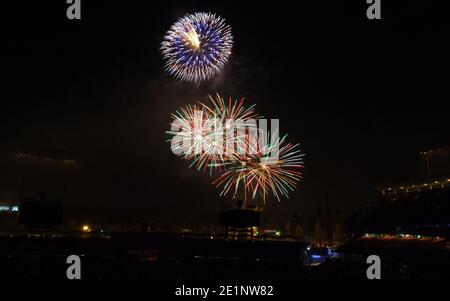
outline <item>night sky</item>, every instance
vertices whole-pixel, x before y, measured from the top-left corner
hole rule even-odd
[[[178,223],[194,220],[204,223],[214,221],[223,202],[207,176],[188,168],[188,164],[171,153],[165,130],[169,130],[170,114],[180,107],[206,98],[207,94],[219,92],[224,96],[245,97],[266,118],[279,118],[282,132],[288,133],[290,142],[300,142],[305,155],[304,180],[290,198],[281,202],[270,200],[266,212],[274,222],[283,222],[293,214],[312,212],[324,203],[326,192],[337,215],[349,214],[364,202],[374,198],[376,186],[419,179],[427,177],[419,150],[449,145],[449,12],[437,6],[438,1],[403,1],[397,4],[382,0],[382,20],[371,21],[366,18],[366,1],[311,1],[295,4],[291,1],[273,1],[266,4],[258,1],[82,1],[82,20],[67,20],[65,0],[23,2],[2,4],[1,70],[2,78],[0,121],[0,199],[18,199],[44,189],[61,197],[68,206],[91,207],[91,216],[98,216],[110,208],[123,208],[122,218],[133,219],[126,213],[132,208],[147,218],[170,217]],[[231,60],[222,73],[209,82],[200,84],[182,83],[165,73],[159,47],[164,34],[180,16],[197,11],[209,11],[221,15],[232,28],[234,43]],[[62,149],[75,153],[77,164],[61,176],[50,176],[45,167],[31,171],[13,156],[23,144]]]

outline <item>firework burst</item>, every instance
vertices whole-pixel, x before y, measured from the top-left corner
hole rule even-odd
[[[172,115],[173,123],[172,121],[173,130],[166,132],[173,137],[169,140],[172,144],[172,149],[178,154],[191,162],[190,166],[196,166],[198,170],[206,171],[208,168],[211,175],[214,169],[221,170],[226,162],[237,160],[236,150],[247,150],[249,141],[249,130],[257,134],[257,130],[256,123],[250,123],[249,121],[255,121],[260,117],[254,110],[254,105],[247,107],[244,106],[244,98],[238,99],[229,98],[228,102],[223,99],[218,93],[215,97],[209,96],[210,105],[200,101],[196,105],[186,106]]]
[[[259,196],[265,201],[266,197],[270,194],[279,200],[283,196],[288,198],[289,192],[294,190],[302,177],[303,159],[304,154],[298,149],[298,144],[294,145],[286,142],[286,136],[280,139],[275,138],[276,134],[267,145],[260,149],[259,153],[243,155],[237,159],[232,161],[224,162],[226,169],[213,183],[216,187],[222,187],[221,195],[226,195],[231,192],[233,193],[233,199],[238,193],[243,192],[245,201],[250,198],[254,199]]]
[[[215,97],[209,96],[209,102],[198,102],[194,105],[187,106],[172,114],[172,130],[167,132],[171,137],[172,151],[190,162],[190,167],[194,166],[200,171],[209,171],[210,175],[214,175],[213,185],[221,189],[221,196],[230,195],[234,198],[241,197],[245,200],[254,199],[265,201],[267,197],[272,196],[280,201],[282,197],[288,198],[290,192],[294,190],[302,177],[303,161],[303,155],[298,144],[291,144],[286,141],[287,136],[279,137],[278,129],[270,134],[265,130],[257,127],[257,122],[262,117],[256,113],[253,106],[244,106],[244,99],[230,99],[226,101],[218,93]]]
[[[177,21],[170,29],[165,36],[161,45],[161,49],[165,62],[165,67],[168,72],[183,81],[191,81],[198,82],[204,80],[208,80],[221,71],[227,62],[231,52],[233,42],[233,38],[231,34],[231,27],[225,24],[225,20],[220,17],[210,13],[195,13],[186,15]]]

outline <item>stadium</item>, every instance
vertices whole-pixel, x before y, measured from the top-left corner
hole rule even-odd
[[[450,144],[448,126],[449,96],[448,71],[450,66],[447,10],[425,1],[401,3],[373,1],[309,1],[294,9],[291,2],[173,0],[169,1],[72,1],[54,3],[9,1],[5,3],[2,78],[4,84],[0,116],[0,276],[2,283],[18,281],[49,282],[145,281],[153,291],[172,297],[182,287],[229,285],[239,288],[229,294],[251,294],[246,285],[273,286],[275,296],[284,292],[303,293],[303,280],[444,280],[450,278]],[[350,288],[358,288],[360,281],[353,281]]]

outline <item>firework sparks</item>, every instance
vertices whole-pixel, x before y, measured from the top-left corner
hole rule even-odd
[[[220,196],[231,195],[234,199],[239,195],[246,199],[261,199],[265,202],[267,196],[272,196],[280,201],[282,197],[288,198],[290,192],[294,190],[302,177],[303,157],[298,144],[291,144],[286,141],[287,136],[279,137],[278,129],[270,134],[265,130],[257,127],[257,121],[262,120],[260,115],[256,113],[253,106],[244,106],[244,99],[230,99],[226,102],[218,93],[215,97],[209,96],[209,103],[201,102],[182,108],[173,115],[172,130],[167,132],[171,135],[172,151],[190,162],[190,166],[196,166],[197,170],[204,171],[209,170],[211,176],[215,170],[219,172],[212,184],[221,189]]]
[[[210,13],[196,13],[186,15],[175,23],[167,33],[161,45],[161,49],[165,62],[165,67],[168,72],[183,81],[191,81],[198,82],[204,80],[208,80],[221,71],[227,62],[231,52],[233,42],[233,38],[231,34],[231,27],[225,24],[225,20],[220,17]]]
[[[217,187],[222,187],[221,195],[225,195],[232,192],[234,197],[240,192],[244,192],[244,199],[255,199],[258,195],[265,201],[266,197],[271,194],[280,201],[282,196],[287,197],[290,191],[293,191],[302,177],[303,162],[302,157],[304,156],[298,148],[299,144],[293,145],[286,142],[286,135],[281,139],[272,139],[264,151],[262,148],[258,154],[241,156],[238,160],[226,162],[226,171],[219,176],[213,183]],[[273,156],[273,153],[277,153],[277,156]]]
[[[227,103],[218,93],[215,97],[209,96],[210,104],[199,102],[195,105],[183,108],[172,115],[173,123],[172,122],[173,129],[167,133],[174,137],[170,139],[174,153],[181,155],[187,160],[191,160],[191,167],[196,166],[198,170],[206,171],[208,167],[211,174],[215,168],[221,169],[225,162],[236,160],[237,153],[240,149],[242,153],[248,149],[249,137],[249,132],[252,132],[256,137],[257,133],[256,120],[261,117],[254,110],[254,105],[249,107],[244,107],[244,98],[239,100],[230,98]],[[252,124],[250,121],[256,121]]]

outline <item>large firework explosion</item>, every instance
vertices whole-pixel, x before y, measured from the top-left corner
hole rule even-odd
[[[211,175],[217,170],[218,174],[213,182],[216,187],[221,187],[221,196],[230,195],[234,198],[242,196],[245,200],[260,198],[265,202],[266,198],[271,195],[279,200],[283,197],[288,197],[289,192],[293,191],[302,177],[303,155],[298,148],[298,144],[294,145],[286,141],[286,135],[280,139],[277,131],[271,135],[266,131],[259,129],[247,121],[261,118],[254,110],[254,106],[244,107],[244,99],[225,101],[219,94],[214,97],[209,97],[210,103],[200,102],[194,105],[186,106],[172,115],[173,120],[172,129],[168,132],[171,136],[172,150],[180,156],[191,162],[190,166],[196,166],[197,170],[209,171]],[[234,121],[233,125],[232,136],[227,135],[229,120]],[[232,153],[228,152],[226,147],[230,144],[234,145]],[[256,129],[255,136],[250,133],[252,129]],[[179,143],[183,140],[191,143]],[[261,140],[261,136],[266,138]]]
[[[224,165],[224,162],[236,160],[236,151],[247,151],[249,142],[247,137],[249,129],[257,133],[256,123],[250,123],[251,120],[255,121],[261,117],[254,110],[254,105],[249,107],[244,106],[244,98],[238,99],[229,98],[228,102],[223,99],[218,93],[215,97],[209,96],[210,105],[203,102],[199,102],[195,105],[189,105],[172,114],[172,130],[167,132],[169,135],[174,136],[168,141],[172,142],[172,151],[187,160],[191,161],[191,167],[195,165],[197,169],[205,171],[209,169],[210,174],[216,169],[221,170]]]
[[[212,182],[217,187],[222,187],[221,195],[226,195],[231,192],[234,199],[239,193],[243,193],[244,200],[260,197],[265,202],[267,196],[271,194],[279,200],[283,196],[289,198],[288,193],[294,190],[302,177],[303,159],[304,154],[298,149],[298,144],[294,145],[286,142],[286,136],[280,139],[275,134],[270,140],[268,144],[262,148],[255,154],[247,154],[239,156],[236,160],[224,162],[225,167],[225,171]]]
[[[197,82],[209,79],[221,71],[227,62],[231,52],[233,42],[233,38],[231,34],[231,27],[225,24],[225,20],[220,17],[210,13],[195,13],[184,16],[175,23],[166,34],[161,45],[161,49],[165,62],[165,67],[168,72],[183,81],[192,81]]]

